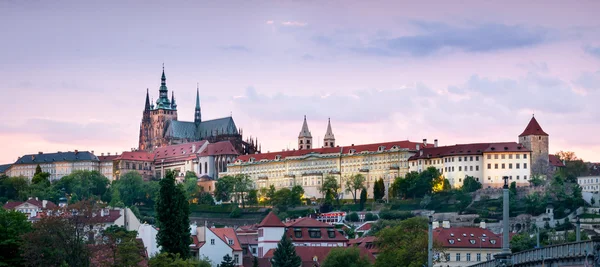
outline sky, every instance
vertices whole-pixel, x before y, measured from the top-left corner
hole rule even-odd
[[[246,137],[258,138],[264,152],[295,148],[305,114],[315,143],[320,146],[330,117],[337,144],[344,145],[406,140],[438,139],[441,145],[476,142],[515,141],[533,115],[550,136],[550,152],[573,151],[586,161],[600,161],[600,30],[599,1],[230,1],[34,1],[0,0],[0,118],[0,164],[13,162],[19,157],[28,153],[85,150],[103,153],[125,151],[137,147],[146,88],[156,101],[164,62],[169,91],[175,91],[179,120],[193,121],[196,89],[200,90],[203,120],[231,115]]]

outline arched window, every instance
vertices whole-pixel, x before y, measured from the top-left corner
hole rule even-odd
[[[200,162],[199,167],[199,174],[203,173],[202,172],[202,165]]]
[[[206,163],[205,161],[204,166],[205,173],[208,173],[207,161]]]

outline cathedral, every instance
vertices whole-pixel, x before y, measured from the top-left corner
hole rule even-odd
[[[222,141],[230,141],[236,150],[240,155],[260,153],[260,146],[257,139],[249,139],[243,140],[242,135],[242,130],[237,128],[232,116],[209,120],[202,120],[200,102],[199,89],[197,89],[196,103],[193,122],[181,121],[178,120],[176,100],[173,91],[170,100],[166,83],[166,78],[163,66],[159,96],[155,105],[150,100],[148,88],[146,94],[145,105],[140,126],[139,143],[138,149],[144,151],[152,151],[158,148],[170,145],[206,140],[211,143]]]

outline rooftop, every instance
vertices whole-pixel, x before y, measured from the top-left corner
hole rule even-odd
[[[87,151],[76,151],[50,153],[46,153],[40,152],[37,154],[31,154],[25,155],[19,158],[14,164],[40,164],[56,162],[62,162],[69,161],[67,162],[84,161],[99,161],[99,159],[93,154]]]

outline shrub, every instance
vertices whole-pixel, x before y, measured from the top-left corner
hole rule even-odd
[[[354,222],[358,222],[360,220],[359,215],[355,212],[351,212],[353,213],[348,214],[345,219],[346,219],[346,221]]]
[[[366,213],[365,216],[365,221],[373,221],[378,219],[377,215],[376,215],[372,213]]]
[[[241,217],[242,213],[241,209],[238,208],[234,208],[231,212],[229,216],[231,218],[237,218]]]
[[[410,218],[415,216],[410,212],[404,211],[387,210],[384,210],[380,211],[379,216],[381,219],[390,220],[402,220]]]

